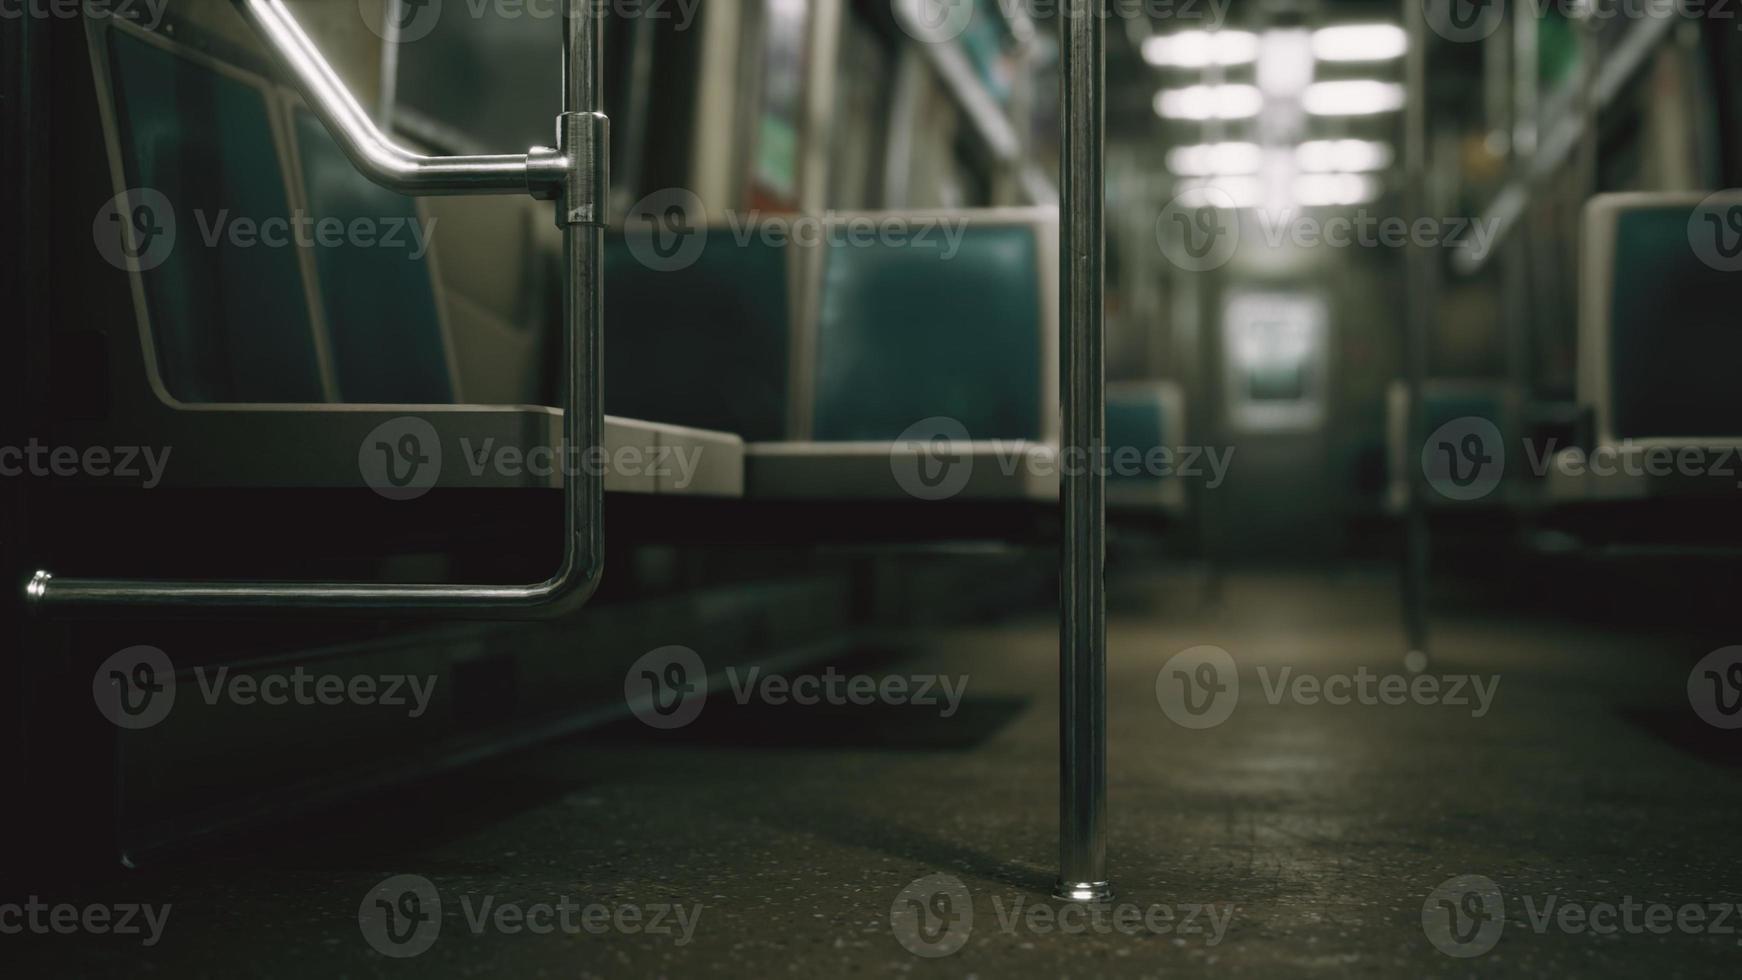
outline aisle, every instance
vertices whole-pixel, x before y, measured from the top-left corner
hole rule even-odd
[[[1467,616],[1442,623],[1435,703],[1385,703],[1397,673],[1391,581],[1383,576],[1281,573],[1236,575],[1213,610],[1189,578],[1126,583],[1116,594],[1111,671],[1112,856],[1119,904],[1090,919],[1044,911],[1054,843],[1053,626],[1039,620],[936,634],[900,663],[839,664],[841,693],[859,671],[908,677],[906,704],[769,706],[766,679],[714,691],[693,725],[661,732],[634,721],[341,813],[237,842],[178,867],[144,869],[99,897],[173,904],[160,945],[82,941],[85,975],[439,976],[1203,976],[1602,975],[1661,975],[1667,952],[1693,976],[1730,973],[1741,954],[1733,935],[1640,929],[1595,936],[1584,916],[1607,905],[1682,905],[1734,902],[1739,865],[1732,826],[1742,798],[1733,742],[1699,726],[1686,705],[1686,671],[1703,652],[1616,632]],[[395,875],[420,875],[439,893],[441,932],[422,954],[401,963],[374,952],[357,924],[359,907],[377,884]],[[1488,878],[1502,895],[1504,927],[1467,920],[1462,960],[1435,947],[1422,920],[1436,886],[1464,874]],[[1157,700],[1158,672],[1212,678],[1174,654],[1205,644],[1228,651],[1240,680],[1237,705],[1196,690],[1197,713]],[[531,933],[519,915],[567,898],[572,932]],[[24,974],[74,947],[35,941],[22,949]],[[1447,892],[1461,909],[1477,892]]]

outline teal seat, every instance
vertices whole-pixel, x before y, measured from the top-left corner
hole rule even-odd
[[[816,330],[813,438],[819,441],[889,441],[923,419],[942,415],[959,421],[972,439],[1043,439],[1041,290],[1038,286],[1040,248],[1033,225],[986,223],[968,225],[957,252],[947,257],[943,247],[852,243],[847,236],[831,236],[825,254]]]
[[[1168,436],[1167,406],[1156,390],[1147,388],[1122,390],[1109,387],[1105,406],[1106,444],[1115,464],[1108,476],[1109,482],[1135,482],[1162,478],[1161,474],[1121,472],[1119,454],[1130,457],[1129,449],[1135,449],[1146,463],[1153,450],[1164,448],[1172,449]]]
[[[637,260],[620,230],[607,234],[605,258],[605,406],[609,414],[734,433],[749,441],[777,441],[788,437],[790,311],[789,249],[753,236],[741,243],[731,228],[701,230],[708,240],[696,260],[682,269],[658,271]]]
[[[109,31],[122,156],[129,188],[155,189],[171,204],[177,234],[166,261],[141,273],[158,367],[169,394],[184,402],[320,402],[325,396],[297,249],[237,245],[227,233],[239,221],[286,220],[292,212],[282,161],[270,126],[264,89],[211,70],[122,31]],[[154,216],[153,221],[166,224],[169,216]]]
[[[1422,390],[1423,433],[1431,433],[1452,421],[1473,417],[1489,421],[1503,434],[1509,431],[1511,422],[1505,389],[1497,385],[1482,387],[1453,385],[1445,387],[1428,384]]]
[[[1735,394],[1735,366],[1742,361],[1742,319],[1737,316],[1737,301],[1742,292],[1737,273],[1722,271],[1702,261],[1690,246],[1690,227],[1695,207],[1685,204],[1627,208],[1618,213],[1607,298],[1610,304],[1608,374],[1610,435],[1615,439],[1676,437],[1731,438],[1742,436],[1742,401]]]
[[[421,217],[413,199],[382,188],[360,174],[312,113],[298,109],[294,122],[311,221],[338,220],[347,228],[362,220],[370,230],[368,241],[346,234],[325,243],[316,235],[312,249],[340,400],[352,403],[452,404],[456,395],[447,357],[448,346],[434,292],[434,276],[427,252],[430,227]]]

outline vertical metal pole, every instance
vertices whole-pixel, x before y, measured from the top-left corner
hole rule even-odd
[[[1419,671],[1428,665],[1427,581],[1428,575],[1428,530],[1424,510],[1425,475],[1420,464],[1420,449],[1426,436],[1422,394],[1427,358],[1428,330],[1434,306],[1434,258],[1421,244],[1412,244],[1406,251],[1406,317],[1404,343],[1405,381],[1407,392],[1406,488],[1405,549],[1402,579],[1407,667]],[[1406,99],[1404,153],[1406,214],[1412,222],[1425,215],[1429,206],[1427,136],[1428,93],[1426,68],[1428,33],[1423,6],[1418,0],[1403,0],[1403,16],[1409,39],[1406,67]]]
[[[1062,61],[1061,226],[1061,393],[1063,429],[1060,658],[1060,875],[1056,896],[1076,902],[1105,902],[1113,897],[1105,866],[1106,724],[1104,558],[1104,479],[1099,456],[1105,440],[1103,337],[1103,155],[1104,121],[1103,111],[1105,0],[1070,0],[1063,28]]]
[[[563,301],[565,321],[564,378],[567,392],[586,385],[585,399],[569,399],[568,405],[586,404],[587,411],[566,413],[563,425],[565,482],[580,479],[580,469],[571,463],[591,447],[604,446],[603,377],[603,232],[609,209],[609,120],[604,116],[604,5],[586,0],[569,0],[563,20],[562,111],[558,125],[558,146],[567,163],[563,195],[557,202],[557,219],[564,236],[564,258],[568,271]],[[581,553],[603,557],[602,494],[568,495],[573,504],[566,516],[566,531],[575,537]]]

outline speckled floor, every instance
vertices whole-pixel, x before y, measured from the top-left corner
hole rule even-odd
[[[1702,724],[1688,705],[1687,672],[1704,653],[1666,628],[1632,630],[1444,611],[1431,675],[1474,677],[1491,697],[1484,711],[1473,681],[1457,693],[1468,704],[1361,702],[1358,671],[1399,673],[1392,583],[1382,576],[1278,573],[1234,576],[1213,607],[1192,579],[1127,582],[1116,599],[1111,646],[1111,858],[1118,903],[1091,916],[1057,915],[1046,898],[1054,852],[1055,633],[1043,619],[930,635],[912,658],[876,671],[967,676],[966,699],[949,719],[935,705],[802,709],[734,705],[732,690],[715,691],[695,725],[668,733],[630,723],[211,850],[79,895],[43,896],[45,901],[170,904],[159,944],[144,949],[139,936],[0,936],[8,976],[532,977],[937,975],[942,976],[1735,976],[1742,961],[1737,815],[1742,812],[1742,757],[1730,735]],[[1163,710],[1156,681],[1213,661],[1172,655],[1206,643],[1229,651],[1240,682],[1238,704],[1220,725],[1191,729],[1231,703],[1212,702],[1204,715]],[[373,941],[408,958],[377,953],[358,920],[379,899],[403,914],[372,919]],[[428,880],[421,903],[381,883],[401,874]],[[1311,685],[1336,695],[1348,677],[1350,704],[1326,704]]]

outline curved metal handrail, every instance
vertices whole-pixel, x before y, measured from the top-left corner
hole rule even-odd
[[[602,114],[602,34],[599,16],[580,2],[564,13],[564,112],[557,125],[561,149],[536,148],[523,155],[439,157],[419,156],[392,143],[373,123],[281,0],[233,0],[237,9],[274,52],[313,111],[361,172],[387,188],[410,195],[520,193],[558,201],[558,220],[564,231],[564,441],[571,446],[603,445],[603,405],[600,381],[602,302],[602,220],[597,203],[607,183],[608,122]],[[602,568],[602,474],[564,474],[565,520],[564,557],[557,573],[540,583],[504,585],[197,581],[60,577],[38,570],[24,588],[28,605],[41,609],[125,607],[275,611],[300,609],[351,610],[382,614],[445,614],[511,618],[557,616],[583,605],[598,586]]]

